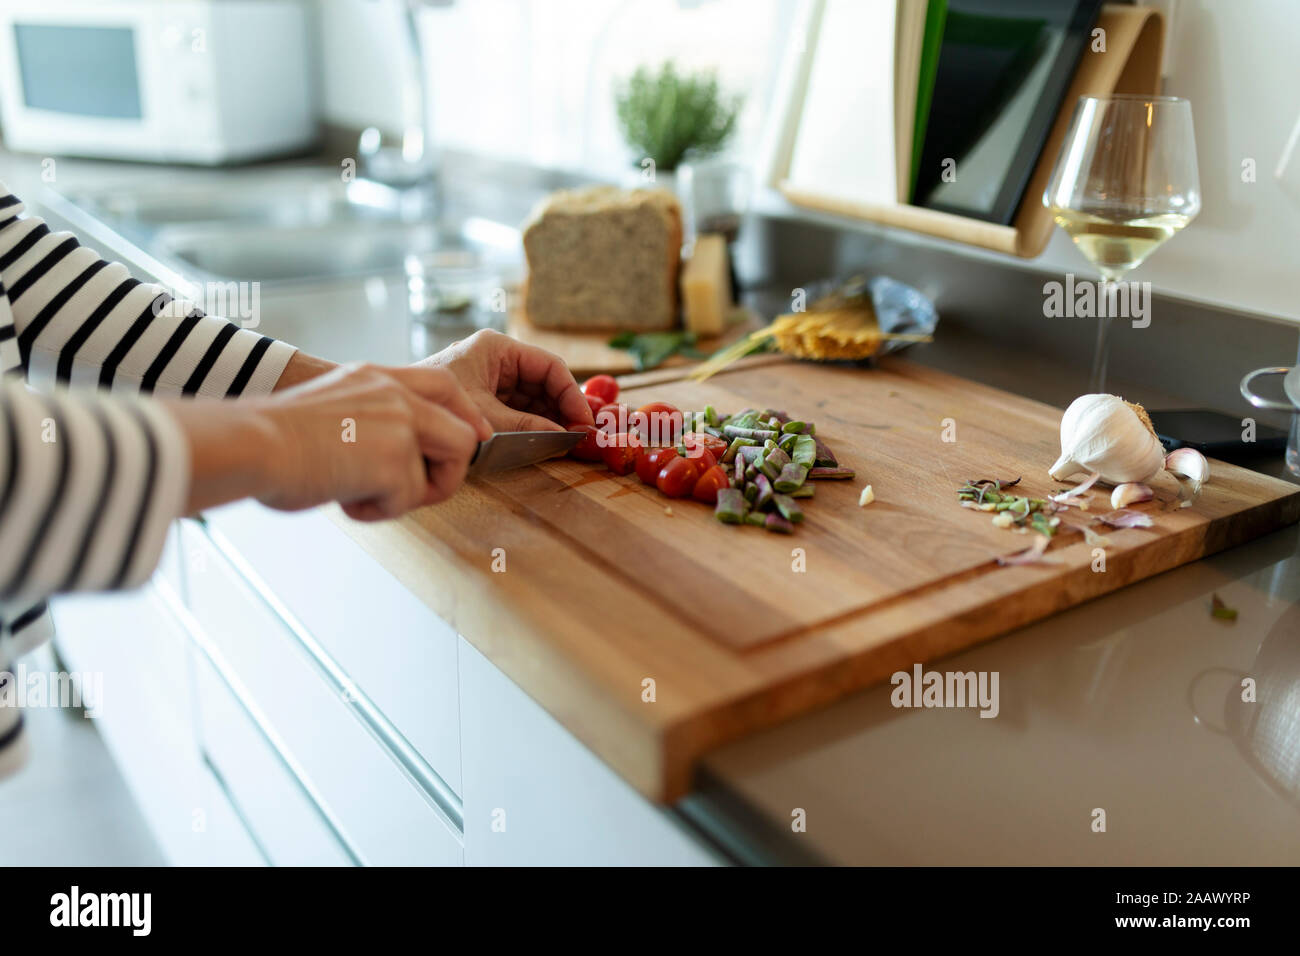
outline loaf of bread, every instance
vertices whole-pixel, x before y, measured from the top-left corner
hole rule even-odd
[[[678,324],[678,280],[682,238],[681,211],[675,196],[664,190],[629,190],[603,186],[556,192],[541,203],[524,226],[523,239],[529,272],[523,306],[528,319],[538,327],[579,330],[665,330]]]

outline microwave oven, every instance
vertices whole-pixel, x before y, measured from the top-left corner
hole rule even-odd
[[[300,0],[5,0],[0,3],[0,120],[7,149],[29,153],[204,164],[239,162],[299,151],[311,145],[316,133],[306,10]]]

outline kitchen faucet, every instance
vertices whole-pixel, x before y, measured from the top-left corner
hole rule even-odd
[[[394,142],[375,126],[367,127],[360,136],[358,145],[359,177],[348,185],[348,199],[361,205],[378,206],[399,212],[404,217],[423,217],[433,212],[437,205],[437,169],[428,121],[430,106],[427,64],[418,24],[420,8],[451,5],[452,0],[388,0],[390,6],[396,5],[402,22],[402,51],[398,58],[402,76],[400,97],[403,125],[399,142]]]

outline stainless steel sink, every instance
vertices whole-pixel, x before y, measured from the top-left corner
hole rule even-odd
[[[334,172],[315,167],[273,172],[223,172],[196,182],[169,184],[166,189],[140,187],[61,194],[71,209],[62,211],[85,228],[105,229],[143,253],[144,264],[165,281],[229,280],[268,283],[315,281],[401,272],[451,257],[460,270],[477,267],[509,279],[517,269],[521,257],[518,229],[478,217],[444,213],[435,219],[428,214],[428,202],[408,203],[410,196],[370,183],[344,183]]]
[[[431,223],[375,222],[356,223],[336,221],[312,226],[288,227],[238,224],[166,227],[158,232],[153,246],[156,253],[199,269],[204,275],[249,281],[272,282],[374,274],[402,270],[407,255],[449,249],[472,252],[471,245],[458,227]]]
[[[118,223],[132,223],[151,228],[180,224],[207,223],[254,223],[275,226],[299,226],[324,223],[356,215],[344,183],[301,172],[251,175],[245,172],[219,174],[211,180],[167,185],[167,189],[132,189],[70,193],[66,197],[88,211]]]

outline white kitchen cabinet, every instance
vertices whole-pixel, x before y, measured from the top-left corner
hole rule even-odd
[[[465,640],[460,641],[465,862],[470,865],[714,865],[720,862],[666,812],[648,802]]]
[[[367,864],[460,865],[463,854],[458,827],[459,803],[447,811],[408,771],[412,764],[389,742],[376,736],[388,729],[382,714],[366,710],[349,686],[337,687],[322,670],[319,656],[268,607],[226,555],[218,550],[199,525],[187,521],[182,527],[188,609],[230,673],[242,699],[259,713],[259,723],[275,740],[274,750],[286,758],[353,858]],[[239,747],[219,748],[205,735],[217,771],[230,780],[255,781],[261,754],[242,758]],[[418,684],[418,679],[394,660],[393,665]],[[317,554],[321,565],[328,565],[331,554]]]
[[[371,699],[453,792],[460,793],[460,745],[456,633],[318,509],[290,514],[274,511],[254,502],[245,502],[207,512],[207,524],[235,547],[244,561],[341,667],[358,689]],[[202,559],[201,547],[192,557]]]
[[[247,700],[241,699],[242,687],[234,686],[203,654],[195,654],[196,713],[203,750],[220,779],[250,838],[255,841],[267,862],[276,865],[310,866],[321,865],[355,865],[360,861],[345,844],[332,820],[299,772],[267,737],[275,732],[249,713]]]
[[[467,642],[456,635],[320,513],[284,518],[253,505],[219,511],[215,532],[194,521],[182,521],[150,587],[132,594],[68,599],[56,603],[61,648],[69,667],[105,673],[105,713],[99,726],[170,861],[190,864],[679,865],[718,862],[670,813],[647,802]]]
[[[131,592],[69,596],[52,602],[56,626],[56,647],[64,667],[76,674],[96,674],[104,690],[95,724],[167,860],[174,865],[257,865],[265,862],[220,784],[204,762],[193,723],[188,638],[152,586]],[[163,564],[173,567],[177,551],[172,541],[167,548]]]

